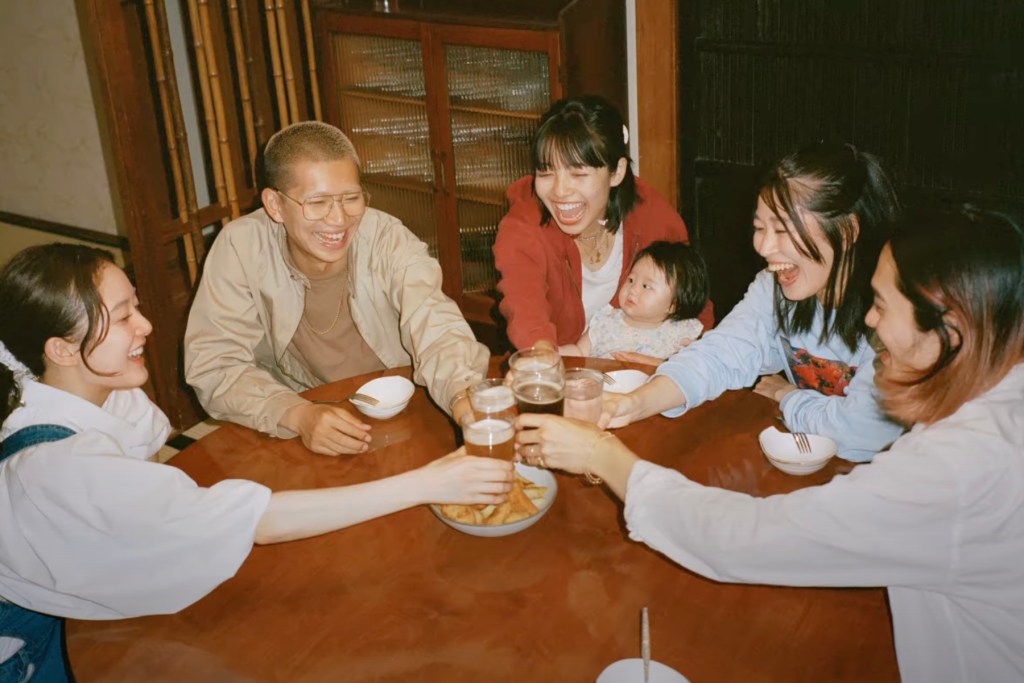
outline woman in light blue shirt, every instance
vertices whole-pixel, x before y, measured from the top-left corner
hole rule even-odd
[[[898,213],[898,201],[889,180],[873,155],[858,152],[852,145],[815,144],[784,157],[770,170],[759,194],[753,225],[753,245],[768,264],[751,285],[742,301],[712,330],[662,364],[652,380],[632,393],[607,399],[604,422],[615,428],[660,412],[672,418],[728,390],[754,386],[755,391],[778,402],[790,430],[826,435],[838,442],[840,458],[864,462],[899,436],[903,428],[883,413],[873,381],[872,351],[863,319],[872,301],[870,278]]]

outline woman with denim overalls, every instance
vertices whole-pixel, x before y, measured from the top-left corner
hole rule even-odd
[[[250,481],[227,480],[202,489],[179,469],[146,460],[161,448],[169,432],[169,421],[140,388],[149,379],[142,353],[152,326],[142,314],[132,284],[104,251],[81,246],[57,244],[29,248],[14,257],[0,275],[0,513],[0,682],[63,682],[71,679],[62,650],[63,618],[110,619],[176,612],[198,600],[236,572],[255,543],[266,544],[315,536],[422,503],[500,504],[511,487],[512,463],[456,452],[415,470],[366,484],[306,491],[275,492]]]

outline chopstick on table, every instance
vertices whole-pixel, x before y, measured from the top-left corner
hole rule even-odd
[[[644,683],[648,683],[649,679],[650,657],[650,635],[648,609],[645,605],[642,609],[641,638],[641,647],[643,663],[643,676]]]

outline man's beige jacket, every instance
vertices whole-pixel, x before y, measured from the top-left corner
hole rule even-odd
[[[229,223],[218,236],[205,261],[204,270],[189,316],[185,338],[185,375],[206,411],[214,418],[232,421],[282,438],[295,435],[277,424],[288,409],[306,401],[296,393],[320,384],[303,360],[288,347],[301,319],[308,279],[285,258],[287,244],[284,226],[275,222],[261,209]],[[364,216],[348,252],[348,273],[352,318],[360,334],[386,367],[413,365],[413,381],[426,387],[437,404],[446,409],[452,396],[486,374],[489,350],[477,341],[456,304],[441,291],[442,273],[438,262],[428,254],[427,247],[396,218],[371,208]]]

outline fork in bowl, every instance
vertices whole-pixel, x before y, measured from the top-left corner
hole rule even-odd
[[[809,454],[813,451],[810,442],[806,433],[800,432],[791,432],[792,435],[797,446],[798,452],[802,454]],[[785,420],[780,416],[776,416],[776,420],[781,424],[788,429]]]
[[[813,451],[811,445],[806,433],[800,432],[792,432],[792,435],[797,446],[798,451],[802,454],[809,454]]]

